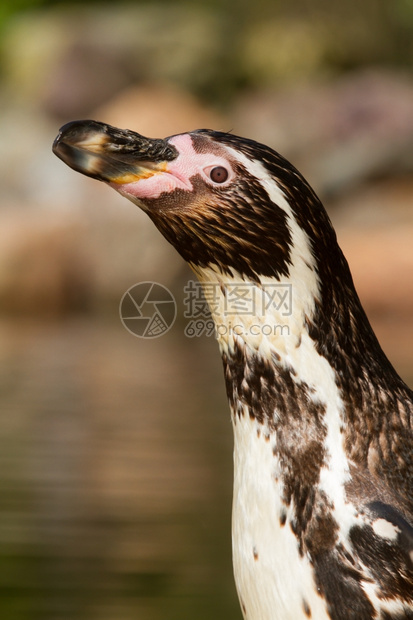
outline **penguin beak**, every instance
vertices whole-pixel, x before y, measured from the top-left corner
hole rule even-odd
[[[83,174],[102,181],[121,185],[134,182],[166,170],[167,164],[178,156],[177,149],[166,140],[158,139],[150,139],[130,130],[121,130],[106,124],[90,120],[69,122],[61,128],[53,144],[53,152],[70,167]]]

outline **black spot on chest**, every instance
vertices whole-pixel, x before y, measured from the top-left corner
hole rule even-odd
[[[303,610],[305,614],[308,618],[311,618],[312,616],[311,609],[309,605],[305,599],[303,601]]]
[[[400,544],[397,539],[393,541],[376,535],[372,527],[366,525],[362,527],[353,527],[350,531],[350,540],[360,559],[369,569],[380,590],[380,598],[391,599],[398,598],[413,606],[413,563],[408,551],[408,544]]]
[[[352,558],[347,557],[344,551],[337,547],[337,549],[323,552],[316,557],[314,564],[316,584],[321,595],[326,599],[328,612],[332,620],[372,620],[377,618],[375,610],[361,584],[363,574]]]

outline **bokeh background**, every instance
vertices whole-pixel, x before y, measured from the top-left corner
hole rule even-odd
[[[361,297],[383,347],[403,378],[413,385],[413,0],[332,0],[230,0],[109,3],[3,0],[0,8],[0,618],[6,620],[76,620],[240,619],[232,576],[230,542],[232,435],[217,346],[212,337],[185,338],[183,287],[193,275],[140,211],[103,185],[72,172],[51,153],[51,143],[63,122],[89,117],[158,137],[201,127],[232,131],[272,145],[300,168],[326,204],[349,262]],[[134,338],[120,323],[118,309],[121,296],[133,283],[156,281],[170,288],[179,304],[175,327],[156,340]]]

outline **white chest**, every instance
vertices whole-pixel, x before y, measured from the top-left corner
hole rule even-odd
[[[272,451],[276,438],[266,436],[266,429],[250,418],[247,413],[234,423],[234,487],[232,529],[234,576],[245,620],[296,620],[314,618],[321,620],[328,619],[324,599],[318,594],[313,577],[312,567],[308,558],[300,556],[297,539],[290,528],[287,509],[283,503],[278,462]]]

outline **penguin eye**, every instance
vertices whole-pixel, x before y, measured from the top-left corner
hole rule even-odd
[[[227,170],[225,167],[221,166],[217,166],[212,168],[209,174],[210,178],[214,183],[219,183],[217,184],[223,183],[227,180],[229,175]]]

